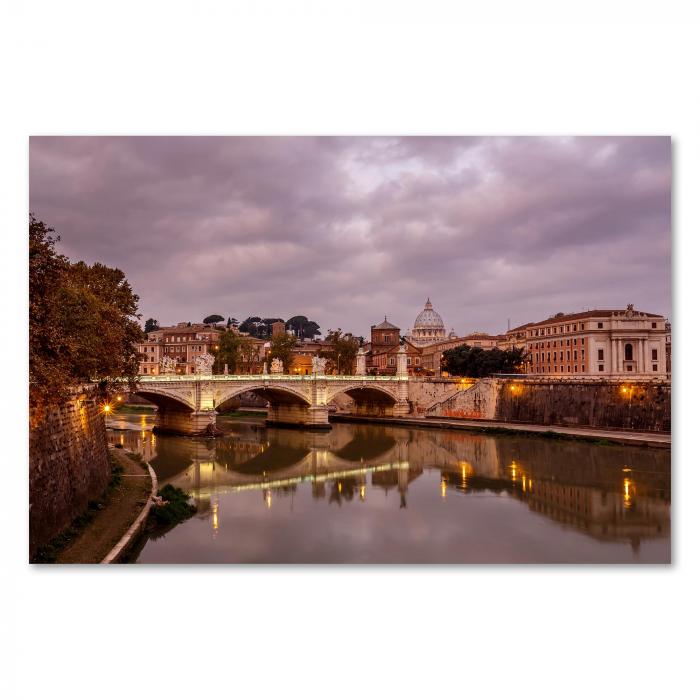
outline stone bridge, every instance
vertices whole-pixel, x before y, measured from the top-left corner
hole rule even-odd
[[[157,405],[156,428],[161,431],[189,434],[201,434],[211,430],[215,424],[217,412],[225,411],[241,393],[251,392],[264,398],[268,403],[268,423],[280,425],[291,425],[322,429],[330,427],[328,419],[329,405],[337,395],[344,394],[351,397],[354,415],[381,416],[402,416],[409,413],[408,392],[409,379],[406,375],[384,376],[353,375],[347,376],[258,374],[253,375],[161,375],[140,377],[135,393]]]

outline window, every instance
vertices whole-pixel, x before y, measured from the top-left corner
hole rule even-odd
[[[603,323],[602,322],[598,322],[597,324],[597,328],[600,329],[604,328],[603,327]]]
[[[626,365],[626,370],[630,372],[633,370],[633,369],[632,365]]]
[[[656,322],[652,322],[651,326],[653,329],[657,328],[657,324]]]
[[[571,370],[570,364],[568,367],[567,365],[567,372],[569,372],[570,374]]]
[[[396,365],[395,364],[396,358],[392,356],[392,357],[389,358],[389,364],[392,366]]]
[[[384,334],[383,337],[384,343],[389,342],[390,338],[390,335],[386,334]]]
[[[407,359],[407,365],[411,365],[412,363],[412,358],[409,356]]]
[[[653,348],[652,351],[652,359],[653,361],[657,361],[658,359],[658,350],[655,348]]]
[[[633,349],[632,344],[628,343],[626,344],[625,345],[624,351],[625,357],[625,361],[632,361],[633,359]]]
[[[577,352],[578,351],[574,350],[574,355],[573,359],[576,360],[577,360]]]
[[[604,370],[604,365],[600,364],[598,367],[599,372],[603,372]]]
[[[574,372],[577,373],[578,371],[578,367],[576,364],[574,367]]]
[[[571,358],[571,351],[567,350],[567,360],[570,360]]]
[[[579,325],[580,330],[584,330],[584,323],[580,323],[580,327]]]
[[[598,361],[603,361],[604,359],[604,350],[602,349],[598,349]]]
[[[581,338],[581,345],[585,345],[585,338]]]
[[[652,369],[654,372],[658,371],[658,366],[657,364],[653,364]]]

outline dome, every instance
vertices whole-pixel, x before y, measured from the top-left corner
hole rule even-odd
[[[425,329],[443,329],[445,328],[442,317],[434,310],[429,298],[428,299],[423,310],[417,315],[414,325],[414,330]]]
[[[445,328],[442,317],[434,310],[429,298],[423,310],[417,316],[413,327],[407,338],[413,345],[419,346],[425,346],[444,341],[447,337]]]

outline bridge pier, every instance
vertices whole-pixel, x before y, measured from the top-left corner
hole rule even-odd
[[[284,404],[272,405],[268,406],[268,414],[266,423],[270,425],[303,427],[307,429],[328,430],[332,428],[328,419],[328,406],[310,406],[298,404]]]
[[[207,433],[208,427],[211,423],[215,425],[216,415],[213,410],[199,411],[193,411],[189,409],[180,409],[169,407],[160,407],[156,410],[155,421],[153,431],[157,433],[164,433],[184,435],[202,435]]]

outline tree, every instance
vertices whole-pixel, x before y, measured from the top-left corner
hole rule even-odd
[[[292,317],[286,321],[286,329],[294,332],[299,339],[312,339],[321,333],[319,325],[315,322],[310,320],[305,316],[300,315]]]
[[[278,334],[273,336],[270,345],[269,359],[279,358],[282,361],[285,373],[289,373],[293,359],[293,351],[297,340],[294,336],[286,334]]]
[[[148,334],[153,331],[159,330],[160,326],[158,320],[150,318],[146,320],[144,327],[144,333]]]
[[[222,374],[226,365],[228,365],[228,371],[233,374],[250,372],[251,365],[255,358],[255,346],[252,340],[246,336],[242,336],[227,329],[219,338],[218,349],[215,354],[215,359],[213,369],[215,374]]]
[[[210,315],[203,319],[203,323],[206,324],[215,324],[221,322],[225,321],[224,320],[223,316],[216,314],[212,314],[214,315]]]
[[[356,356],[359,348],[359,344],[350,333],[343,333],[340,328],[335,330],[329,330],[325,340],[331,344],[331,348],[320,352],[321,357],[326,358],[330,363],[330,367],[326,367],[326,374],[335,370],[342,375],[351,375],[354,373]]]
[[[73,263],[55,251],[56,236],[54,230],[30,214],[29,230],[30,360],[30,405],[33,421],[38,421],[46,409],[59,404],[67,398],[73,386],[85,382],[96,382],[105,393],[114,390],[118,379],[126,378],[135,381],[138,370],[138,360],[135,345],[143,339],[143,333],[138,322],[138,296],[134,294],[122,271],[99,264],[88,265],[83,262]]]
[[[504,351],[496,348],[485,350],[484,348],[462,345],[443,352],[443,368],[452,375],[474,377],[482,377],[498,373],[510,374],[520,372],[523,362],[524,350],[515,348]]]

